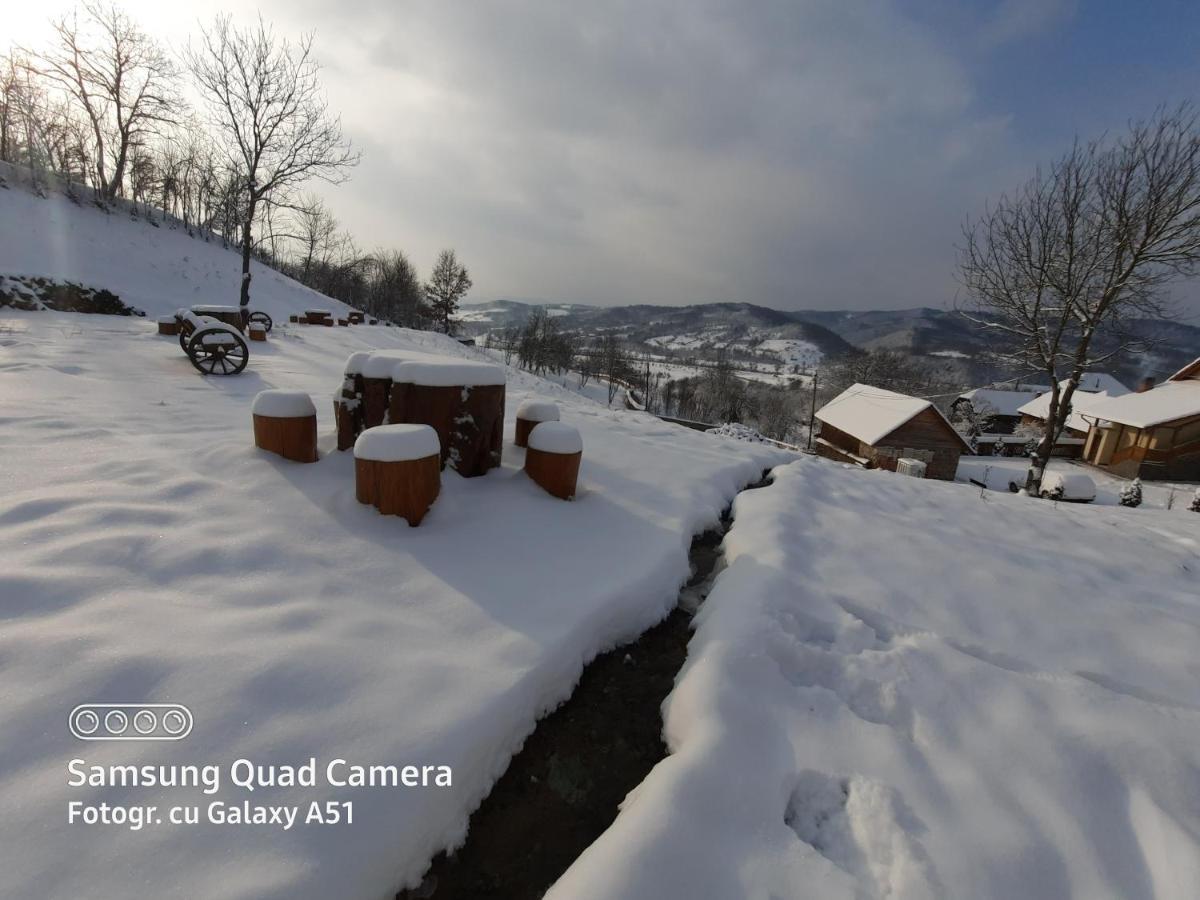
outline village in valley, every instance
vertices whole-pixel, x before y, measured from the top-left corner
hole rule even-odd
[[[951,900],[1195,900],[1200,894],[1200,115],[1193,96],[1199,12],[1113,13],[1121,27],[1076,4],[963,3],[936,22],[899,4],[785,4],[776,11],[598,4],[560,9],[284,7],[229,12],[53,0],[51,9],[13,10],[0,55],[0,843],[0,898],[186,897],[207,900]],[[1098,55],[1118,32],[1163,42],[1152,63],[1068,64],[1025,45],[1069,36]]]

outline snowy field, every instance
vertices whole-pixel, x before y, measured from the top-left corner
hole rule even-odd
[[[0,315],[0,666],[2,670],[0,769],[0,894],[16,897],[384,898],[418,879],[433,854],[463,839],[467,818],[542,714],[569,695],[583,665],[597,652],[630,638],[667,614],[687,573],[689,536],[713,523],[739,488],[789,456],[772,448],[728,441],[600,405],[547,382],[510,370],[504,466],[480,479],[444,474],[442,495],[418,530],[355,502],[352,456],[332,450],[332,396],[348,353],[381,345],[477,356],[448,338],[398,329],[283,327],[252,351],[248,370],[236,378],[202,378],[170,337],[157,337],[146,320],[22,312]],[[252,793],[225,781],[213,797],[193,788],[68,786],[68,760],[79,757],[91,765],[219,765],[225,770],[239,758],[276,765],[343,758],[355,764],[453,766],[452,787],[266,787]],[[311,800],[353,802],[353,825],[159,825],[142,828],[66,822],[71,800],[94,804],[308,804]],[[511,446],[513,412],[530,395],[560,402],[563,420],[580,428],[585,446],[578,498],[566,504],[541,492],[520,471],[524,452]],[[82,701],[184,702],[196,717],[193,733],[178,743],[82,744],[67,733],[67,713]],[[322,460],[314,465],[291,464],[254,449],[249,404],[266,387],[311,392],[320,414]]]
[[[989,490],[1008,491],[1010,481],[1023,485],[1029,466],[1029,459],[1018,457],[962,457],[955,478],[961,482],[974,481],[987,484]],[[1047,471],[1082,474],[1091,478],[1096,486],[1096,505],[1119,506],[1121,490],[1131,482],[1085,464],[1062,459],[1052,459]],[[1199,484],[1142,481],[1143,501],[1140,508],[1190,512],[1188,508]]]
[[[666,737],[672,752],[627,799],[617,822],[573,866],[548,895],[555,900],[602,898],[996,898],[1145,898],[1195,900],[1200,888],[1200,515],[1050,503],[805,459],[777,470],[774,486],[740,495],[725,546],[727,563],[699,616],[687,663],[665,708]]]
[[[57,193],[43,199],[15,187],[0,191],[0,274],[50,277],[113,290],[128,305],[141,309],[152,319],[192,304],[237,304],[239,295],[240,259],[216,240],[190,237],[183,228],[155,227],[121,212],[105,213],[91,205],[77,205]],[[279,318],[313,307],[340,314],[349,307],[301,285],[274,270],[252,261],[252,308]]]

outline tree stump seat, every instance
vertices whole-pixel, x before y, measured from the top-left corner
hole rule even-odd
[[[579,432],[574,427],[560,422],[550,421],[537,424],[529,434],[524,470],[535,483],[552,495],[567,501],[575,495],[583,446]]]
[[[206,305],[195,305],[189,308],[194,315],[205,316],[219,321],[245,334],[246,328],[248,311],[240,306]]]
[[[552,402],[527,399],[519,405],[516,414],[514,445],[518,447],[527,447],[529,434],[535,426],[543,422],[560,420],[558,405]]]
[[[309,463],[318,461],[316,409],[308,393],[281,390],[265,390],[256,395],[252,408],[255,443],[259,448],[297,462]]]
[[[360,503],[375,506],[381,514],[401,516],[413,527],[418,526],[440,493],[441,453],[437,433],[428,425],[399,424],[379,426],[365,430],[354,443],[355,463],[356,497]]]
[[[265,342],[267,339],[267,330],[265,325],[251,322],[248,328],[248,335],[251,341]]]
[[[505,373],[502,366],[451,357],[429,357],[398,363],[392,374],[388,419],[393,423],[418,423],[432,426],[439,434],[442,462],[466,478],[480,476],[501,463],[505,393]]]
[[[180,325],[179,320],[175,315],[170,316],[162,316],[157,319],[157,331],[158,335],[177,336],[179,333]]]

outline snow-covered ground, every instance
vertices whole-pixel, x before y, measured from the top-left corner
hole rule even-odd
[[[959,464],[956,477],[958,481],[985,483],[990,490],[1008,491],[1011,481],[1023,486],[1030,460],[1020,457],[963,456]],[[1064,459],[1052,459],[1047,471],[1088,475],[1096,484],[1096,505],[1119,505],[1121,491],[1130,481],[1082,463]],[[1142,508],[1187,512],[1198,485],[1194,484],[1147,481],[1142,483],[1143,498]]]
[[[266,345],[252,344],[250,365],[242,376],[203,378],[191,367],[174,338],[157,337],[144,319],[48,313],[0,314],[0,727],[0,894],[16,897],[381,898],[418,879],[433,853],[462,839],[469,815],[542,714],[569,695],[585,661],[665,616],[688,572],[688,538],[713,522],[739,488],[788,456],[768,446],[729,441],[604,406],[518,371],[509,371],[504,466],[477,480],[444,473],[442,494],[418,530],[355,501],[353,459],[332,449],[332,396],[350,352],[385,345],[471,356],[478,353],[441,336],[388,328],[278,327]],[[156,825],[143,828],[67,822],[68,802],[157,805],[228,803],[308,804],[310,800],[353,802],[351,825]],[[522,398],[557,400],[564,421],[579,427],[585,446],[578,497],[566,504],[542,492],[520,472],[524,452],[511,447],[512,416]],[[228,768],[241,757],[259,764],[352,763],[453,766],[452,787],[366,788],[318,786],[246,790],[230,785]],[[178,743],[80,743],[66,729],[71,708],[89,701],[184,703],[196,717],[193,733]],[[322,460],[314,465],[291,464],[254,449],[250,402],[265,387],[312,393],[320,415]],[[211,797],[194,788],[68,786],[68,760],[95,765],[218,765],[223,786]]]
[[[90,287],[105,288],[117,293],[123,302],[145,312],[151,318],[194,304],[237,305],[239,296],[240,258],[215,239],[191,238],[182,227],[152,226],[123,212],[106,213],[91,204],[76,205],[58,192],[43,199],[18,187],[0,190],[0,274],[36,276],[75,281]],[[328,309],[336,314],[349,308],[252,260],[252,307],[280,319],[309,307]]]
[[[616,822],[574,865],[548,895],[554,900],[693,898],[1138,898],[1195,900],[1200,885],[1200,515],[1045,502],[804,459],[777,470],[774,486],[740,495],[724,550],[728,564],[702,608],[686,665],[665,707],[665,734],[672,752],[627,799]]]

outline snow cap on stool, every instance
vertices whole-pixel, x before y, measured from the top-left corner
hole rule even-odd
[[[560,418],[558,406],[554,402],[531,399],[527,399],[518,406],[516,413],[517,418],[533,422],[557,422]]]
[[[570,454],[581,453],[583,449],[582,439],[577,429],[564,423],[553,421],[539,423],[529,434],[528,445],[530,449],[546,453],[561,454]]]
[[[350,355],[347,360],[344,370],[344,374],[349,375],[362,375],[364,364],[371,355],[371,351],[358,351]]]
[[[404,361],[395,366],[392,376],[393,382],[432,387],[447,387],[492,386],[505,384],[505,373],[503,367],[493,364],[449,357],[428,357],[424,359]]]
[[[279,390],[266,390],[257,394],[252,406],[252,414],[272,418],[300,418],[316,415],[316,409],[309,394],[302,392]]]
[[[157,317],[157,324],[173,324],[177,321],[177,317],[174,315],[166,315]]]
[[[385,462],[410,461],[440,454],[441,450],[439,437],[435,429],[428,425],[418,424],[394,424],[377,426],[366,430],[356,439],[354,453],[357,459]]]

